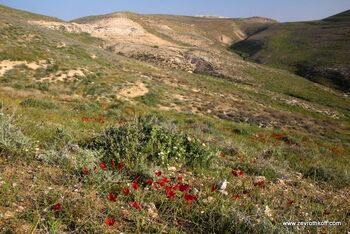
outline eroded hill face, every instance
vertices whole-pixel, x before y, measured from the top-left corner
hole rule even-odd
[[[226,47],[235,42],[244,39],[248,34],[273,23],[274,21],[261,18],[237,19],[238,20],[228,19],[151,15],[141,15],[129,13],[115,13],[110,15],[82,18],[70,23],[64,22],[42,21],[29,21],[29,23],[42,26],[51,29],[64,31],[72,33],[88,33],[93,37],[99,38],[104,41],[103,48],[116,53],[140,60],[167,67],[180,69],[185,71],[224,77],[240,80],[239,69],[242,65],[241,60],[235,55],[226,51]]]

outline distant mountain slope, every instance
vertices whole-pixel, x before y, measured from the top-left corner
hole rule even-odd
[[[104,41],[103,48],[118,54],[144,61],[169,68],[177,68],[189,72],[213,75],[219,77],[224,77],[233,80],[241,80],[242,75],[239,68],[242,66],[242,60],[235,54],[226,50],[233,43],[241,40],[245,38],[250,34],[258,31],[276,22],[269,19],[257,17],[245,19],[232,19],[163,15],[144,15],[128,12],[118,12],[104,15],[84,17],[70,22],[55,22],[38,20],[31,23],[54,29],[78,33],[85,32]]]
[[[287,69],[311,80],[317,82],[346,91],[350,91],[350,11],[347,11],[320,21],[274,24],[263,31],[255,34],[240,42],[233,44],[232,48],[243,56],[263,64],[268,64],[277,67]]]

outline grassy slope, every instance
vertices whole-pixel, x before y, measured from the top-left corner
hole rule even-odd
[[[289,70],[303,75],[317,82],[345,90],[349,90],[349,79],[348,74],[344,77],[330,73],[323,74],[317,70],[324,68],[337,68],[341,67],[349,69],[349,34],[350,30],[349,23],[350,15],[349,11],[341,14],[341,16],[334,16],[320,21],[274,24],[266,30],[253,35],[246,40],[235,44],[231,47],[244,56],[264,64],[268,64],[272,66]],[[338,17],[343,20],[337,20]]]
[[[92,73],[80,82],[61,82],[50,84],[45,88],[39,86],[35,78],[43,74],[25,67],[17,67],[0,78],[1,86],[0,97],[2,101],[0,159],[0,230],[24,233],[34,230],[38,232],[59,232],[76,230],[83,233],[148,232],[196,233],[201,232],[239,232],[256,233],[277,231],[288,232],[281,222],[287,220],[336,220],[343,221],[343,227],[306,227],[301,232],[332,231],[337,232],[345,231],[348,223],[346,196],[349,191],[349,141],[349,101],[336,92],[326,90],[308,81],[284,71],[258,66],[248,65],[242,70],[248,80],[244,83],[236,83],[207,76],[196,75],[174,70],[166,71],[153,66],[103,51],[97,47],[100,41],[85,34],[63,34],[33,26],[18,20],[17,14],[26,19],[28,14],[11,10],[12,14],[0,14],[0,59],[37,61],[41,59],[49,59],[55,68],[44,70],[44,76],[59,70],[86,68]],[[130,124],[130,132],[136,116],[142,116],[152,114],[158,117],[164,129],[176,128],[180,135],[186,134],[205,143],[211,152],[216,153],[213,164],[210,168],[184,166],[185,161],[174,162],[165,158],[165,165],[150,161],[134,162],[128,153],[117,158],[125,163],[130,171],[123,174],[110,169],[106,171],[98,170],[86,177],[80,174],[84,166],[99,166],[98,153],[82,149],[81,153],[64,151],[68,143],[82,143],[95,136],[110,126],[120,126],[125,121]],[[162,191],[145,190],[144,186],[125,197],[120,191],[138,174],[156,178],[154,170],[160,170],[169,178],[181,176],[194,188],[199,189],[198,201],[190,205],[184,203],[180,194],[176,200],[168,200]],[[146,95],[128,101],[115,98],[118,89],[129,85],[130,81],[143,81],[151,91]],[[320,109],[325,108],[342,113],[341,119],[332,119],[327,115],[287,103],[281,99],[294,97]],[[280,127],[268,128],[258,128],[260,118],[246,122],[237,117],[249,118],[265,112],[269,121],[286,121]],[[211,192],[211,185],[223,177],[229,180],[228,195]],[[169,134],[154,137],[162,150],[172,151],[168,144]],[[267,178],[265,187],[253,186],[252,179],[261,174]],[[141,211],[133,210],[127,203],[134,200],[141,200],[144,206]],[[116,204],[105,199],[109,191],[119,194]],[[108,216],[116,217],[117,222],[112,228],[103,223]],[[158,217],[152,219],[152,214],[146,206],[151,203],[155,204]],[[215,108],[224,103],[232,112],[230,116]],[[234,169],[242,169],[246,174],[242,177],[235,177],[230,173]],[[63,208],[56,212],[50,208],[59,201]],[[175,94],[184,94],[188,100],[173,99]],[[157,104],[170,107],[171,111],[161,111]],[[56,46],[63,42],[67,45],[63,49]],[[16,128],[29,138],[28,143]],[[131,138],[130,143],[137,145],[136,139]],[[174,165],[177,171],[167,170]],[[14,112],[14,120],[7,119]],[[194,105],[198,110],[196,114],[192,110]],[[36,35],[28,40],[27,34]],[[310,128],[300,127],[301,122]],[[293,226],[290,231],[299,232]],[[173,107],[174,102],[180,110]],[[198,94],[193,89],[201,90]],[[94,60],[90,54],[97,56]]]

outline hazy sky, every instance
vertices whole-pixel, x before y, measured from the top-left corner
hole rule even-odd
[[[350,9],[350,0],[172,0],[77,0],[0,0],[0,4],[37,13],[53,16],[66,20],[71,20],[80,17],[90,15],[94,15],[119,11],[130,11],[140,13],[156,13],[185,15],[212,15],[232,17],[264,16],[282,21],[297,21],[321,19],[339,12]]]

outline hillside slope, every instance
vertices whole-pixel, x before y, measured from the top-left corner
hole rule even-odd
[[[82,18],[69,23],[61,23],[46,21],[32,21],[31,23],[58,30],[65,30],[69,32],[85,32],[104,40],[103,47],[112,52],[165,67],[176,68],[189,72],[219,76],[234,80],[241,80],[241,75],[239,67],[242,66],[240,58],[234,54],[227,51],[226,48],[234,42],[244,39],[248,33],[252,33],[273,23],[274,21],[262,18],[238,19],[207,18],[201,17],[174,16],[164,15],[143,15],[127,12],[120,12],[99,16],[95,16]]]
[[[280,68],[289,70],[309,79],[316,82],[340,89],[347,92],[350,90],[350,46],[349,42],[350,38],[350,10],[319,21],[288,23],[275,24],[263,31],[255,34],[245,40],[233,44],[231,48],[242,55],[242,56],[263,64],[268,64]]]
[[[185,233],[285,233],[346,232],[349,225],[348,212],[350,140],[350,100],[340,92],[329,89],[286,71],[248,62],[225,50],[227,46],[215,36],[222,33],[235,40],[230,19],[215,19],[168,16],[144,16],[131,13],[115,13],[112,18],[104,16],[86,18],[77,23],[69,23],[0,6],[0,106],[0,233]],[[226,65],[214,71],[227,72],[227,76],[183,69],[121,53],[121,51],[157,51],[149,45],[156,37],[160,51],[174,47],[176,51],[195,53],[199,50],[206,56],[211,53],[215,63]],[[282,225],[287,220],[320,220],[342,221],[342,226],[298,227]],[[249,34],[262,29],[256,21],[267,23],[261,18],[236,19],[242,32]],[[176,32],[167,34],[153,25],[161,21]],[[218,28],[216,33],[205,36],[205,27]],[[193,34],[187,35],[189,24],[196,24]],[[230,183],[224,188],[216,186],[226,179]]]

